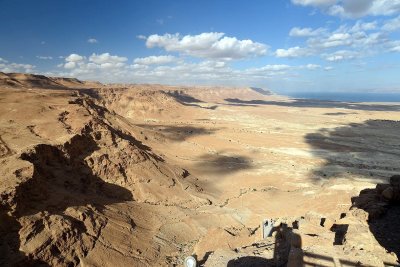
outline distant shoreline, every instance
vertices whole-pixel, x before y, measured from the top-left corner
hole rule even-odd
[[[331,101],[354,102],[400,102],[400,93],[373,93],[343,92],[290,92],[282,94],[292,98],[313,99]]]

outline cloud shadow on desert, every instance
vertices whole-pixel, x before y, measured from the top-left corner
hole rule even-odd
[[[355,175],[379,181],[383,180],[389,177],[391,173],[400,172],[400,166],[395,163],[400,161],[400,145],[398,132],[400,134],[400,121],[378,120],[368,120],[362,123],[353,123],[332,129],[327,129],[323,128],[314,133],[310,133],[305,136],[306,143],[310,145],[314,156],[325,160],[324,164],[313,171],[315,179],[328,179],[331,177],[339,177],[345,175]]]
[[[154,131],[160,134],[167,139],[171,141],[181,142],[185,141],[189,138],[196,136],[205,135],[209,135],[213,134],[219,130],[219,128],[211,128],[213,129],[207,128],[187,125],[179,126],[169,125],[147,124],[135,124],[137,126]]]
[[[228,156],[219,154],[204,154],[196,158],[196,164],[194,165],[196,169],[201,169],[204,174],[221,175],[229,174],[240,171],[254,168],[254,166],[251,159],[245,156],[237,155],[232,155]]]
[[[232,104],[245,105],[271,105],[288,107],[311,108],[341,108],[354,110],[377,111],[400,111],[400,105],[378,104],[366,104],[354,102],[349,102],[331,101],[325,100],[303,99],[294,99],[291,101],[277,101],[255,100],[243,100],[235,98],[226,98],[225,101]]]

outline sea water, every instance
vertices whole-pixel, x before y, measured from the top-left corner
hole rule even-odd
[[[350,92],[290,92],[283,94],[290,97],[295,98],[313,99],[324,100],[338,101],[349,102],[400,102],[400,93],[372,93]]]

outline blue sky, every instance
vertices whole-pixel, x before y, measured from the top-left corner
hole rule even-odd
[[[0,20],[3,26],[0,30],[0,71],[37,73],[54,76],[64,76],[106,82],[149,83],[200,85],[258,86],[279,92],[298,91],[357,91],[400,92],[400,0],[283,0],[267,1],[263,0],[243,1],[204,0],[200,1],[188,0],[105,1],[97,0],[44,0],[38,1],[24,0],[0,0]]]

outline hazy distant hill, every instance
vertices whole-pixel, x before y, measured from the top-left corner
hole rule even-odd
[[[102,84],[98,82],[91,82],[81,81],[75,78],[52,77],[48,77],[43,75],[30,74],[20,73],[6,73],[0,72],[0,86],[13,87],[42,88],[55,89],[76,88],[80,88],[95,87],[102,86]]]

